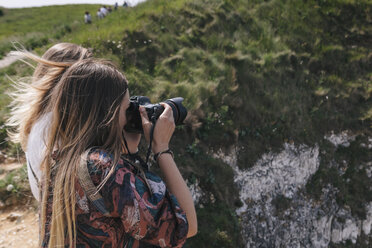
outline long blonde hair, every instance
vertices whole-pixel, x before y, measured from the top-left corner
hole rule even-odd
[[[69,247],[74,247],[76,242],[76,220],[75,211],[76,199],[75,192],[76,170],[82,154],[90,147],[100,147],[106,150],[114,156],[114,164],[118,160],[124,147],[123,132],[120,128],[119,121],[120,106],[127,89],[127,80],[112,64],[102,61],[88,59],[76,63],[69,67],[51,93],[51,99],[48,109],[52,114],[52,122],[49,130],[46,156],[43,162],[44,173],[41,222],[42,223],[41,238],[48,243],[48,247],[64,247],[67,240]],[[48,224],[47,215],[48,199],[52,196],[52,213]],[[50,225],[50,234],[46,233],[46,224]],[[114,165],[111,170],[106,179],[114,172]]]
[[[38,63],[31,79],[31,83],[15,82],[15,89],[10,95],[13,99],[11,106],[10,117],[5,124],[9,127],[9,136],[14,143],[21,143],[23,149],[27,151],[27,142],[31,129],[34,124],[45,112],[46,107],[49,103],[50,99],[50,93],[57,83],[66,69],[74,63],[83,59],[92,57],[92,53],[87,49],[75,44],[69,43],[58,43],[47,50],[41,58],[27,51],[18,51],[13,53],[29,58]]]
[[[111,63],[107,62],[84,58],[88,53],[76,60],[58,62],[38,57],[30,53],[24,52],[21,53],[39,63],[38,67],[35,71],[32,85],[19,84],[17,91],[13,94],[15,98],[12,104],[12,111],[8,123],[17,129],[13,134],[13,141],[19,141],[23,143],[23,147],[26,148],[27,138],[33,123],[45,113],[51,113],[51,121],[47,135],[46,149],[45,156],[41,165],[43,172],[42,185],[40,246],[56,247],[75,246],[77,233],[75,209],[76,203],[75,186],[77,166],[83,153],[91,147],[101,147],[113,155],[113,165],[119,160],[121,154],[124,150],[123,130],[119,128],[119,121],[120,107],[127,88],[127,80]],[[115,167],[113,167],[101,184],[101,187],[113,172]],[[51,214],[46,210],[51,206]],[[29,94],[28,90],[34,91]]]

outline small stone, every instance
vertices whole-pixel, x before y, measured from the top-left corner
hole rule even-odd
[[[7,184],[6,190],[9,192],[13,190],[14,188],[15,187],[11,184],[9,184],[8,186]]]
[[[21,181],[21,180],[20,176],[14,176],[13,179],[13,181],[17,183]]]
[[[9,198],[5,201],[5,205],[7,206],[16,205],[17,203],[17,199],[15,197],[11,197]]]
[[[7,220],[10,220],[12,222],[21,218],[23,216],[21,215],[16,213],[12,213],[7,216]]]
[[[212,195],[211,193],[210,198],[211,203],[215,203],[215,198],[213,194]]]

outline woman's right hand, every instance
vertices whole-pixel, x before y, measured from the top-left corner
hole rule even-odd
[[[154,129],[152,145],[152,152],[155,153],[161,152],[167,150],[169,147],[169,143],[175,129],[175,125],[172,108],[168,104],[164,103],[160,103],[165,109],[156,122],[155,129]],[[142,106],[139,108],[142,121],[142,124],[146,141],[149,142],[150,132],[152,125],[148,118],[147,113],[144,107]]]
[[[189,225],[187,237],[194,236],[197,232],[197,217],[191,193],[187,185],[178,169],[176,164],[172,157],[168,155],[159,157],[157,161],[167,187],[170,192],[175,196],[181,207],[186,213],[187,220]],[[169,143],[175,129],[175,126],[172,108],[168,104],[162,103],[161,104],[165,109],[157,121],[154,130],[152,148],[153,153],[163,152],[169,148]],[[145,137],[148,143],[152,124],[149,120],[145,108],[141,106],[140,111],[144,133]]]

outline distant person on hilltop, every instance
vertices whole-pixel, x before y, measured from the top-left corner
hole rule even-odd
[[[84,20],[86,24],[91,24],[92,20],[90,13],[87,11],[86,11],[84,16]]]
[[[128,5],[126,1],[124,1],[123,6],[124,7],[128,7]]]
[[[108,11],[106,7],[107,6],[102,6],[100,9],[100,10],[103,15],[104,18],[108,13]]]
[[[101,9],[98,9],[97,13],[96,14],[98,19],[102,19],[104,16],[102,12],[101,13]]]
[[[114,10],[117,10],[118,8],[118,3],[116,2],[115,1]]]

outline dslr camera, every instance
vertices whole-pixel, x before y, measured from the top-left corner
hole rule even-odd
[[[134,133],[139,133],[143,132],[142,126],[142,122],[139,110],[140,105],[144,106],[150,121],[155,122],[164,111],[164,107],[158,103],[152,104],[149,98],[145,96],[131,96],[130,99],[130,105],[126,112],[127,122],[124,128],[127,132]],[[182,125],[184,120],[187,115],[187,109],[182,105],[183,97],[177,97],[175,98],[168,99],[163,102],[171,106],[173,113],[174,120],[176,125]]]

